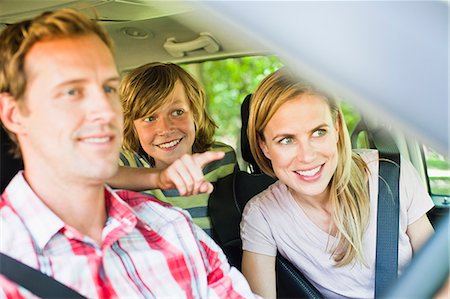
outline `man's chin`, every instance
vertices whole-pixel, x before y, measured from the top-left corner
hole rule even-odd
[[[119,167],[118,163],[111,165],[96,166],[92,165],[90,169],[86,169],[86,170],[85,174],[94,182],[100,184],[104,184],[111,180],[118,172]]]

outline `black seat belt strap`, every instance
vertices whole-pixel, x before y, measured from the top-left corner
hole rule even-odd
[[[0,253],[0,274],[15,283],[27,289],[34,294],[42,298],[86,298],[77,292],[49,276],[21,262],[2,253]]]
[[[376,251],[375,280],[375,298],[379,298],[382,294],[386,292],[389,287],[397,279],[398,267],[398,249],[399,227],[399,190],[400,168],[400,157],[399,153],[384,153],[380,152],[379,173],[379,187],[377,219]]]

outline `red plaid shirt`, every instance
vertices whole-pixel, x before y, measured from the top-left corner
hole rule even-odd
[[[65,223],[43,204],[24,179],[23,174],[18,173],[1,196],[0,207],[0,251],[52,277],[89,298],[250,298],[254,297],[246,281],[240,272],[230,266],[221,250],[201,229],[194,225],[186,212],[163,204],[149,196],[128,191],[113,191],[106,186],[105,195],[107,204],[108,218],[103,231],[103,240],[101,246]],[[25,289],[16,285],[0,275],[0,297],[9,298],[29,298],[33,296]]]

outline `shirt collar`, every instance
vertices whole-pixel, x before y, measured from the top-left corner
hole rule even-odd
[[[110,218],[112,218],[124,225],[131,227],[135,227],[138,221],[137,216],[132,208],[113,190],[109,186],[105,185],[105,196],[107,208],[108,216]]]
[[[46,245],[50,240],[54,236],[66,225],[54,212],[50,210],[31,188],[25,179],[21,170],[11,181],[5,190],[5,194],[9,204],[20,218],[39,249],[43,250]],[[136,226],[138,220],[132,208],[109,187],[105,185],[105,196],[109,220],[113,222],[112,227],[106,228],[105,234],[122,226],[122,232],[121,235],[130,231]]]
[[[64,222],[48,208],[34,192],[24,178],[23,171],[20,171],[11,181],[5,190],[6,197],[9,203],[16,213],[21,219],[23,223],[35,241],[37,246],[42,250],[48,242],[58,231],[64,227]]]

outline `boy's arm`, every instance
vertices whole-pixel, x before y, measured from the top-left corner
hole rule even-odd
[[[107,183],[114,188],[127,189],[135,191],[141,191],[151,189],[162,189],[164,190],[176,188],[182,196],[194,195],[200,193],[211,193],[213,189],[212,184],[205,180],[202,170],[205,165],[212,161],[222,159],[225,153],[216,151],[210,151],[204,153],[189,155],[184,155],[165,169],[161,170],[157,170],[152,168],[119,166],[119,170],[115,176],[109,179]]]

